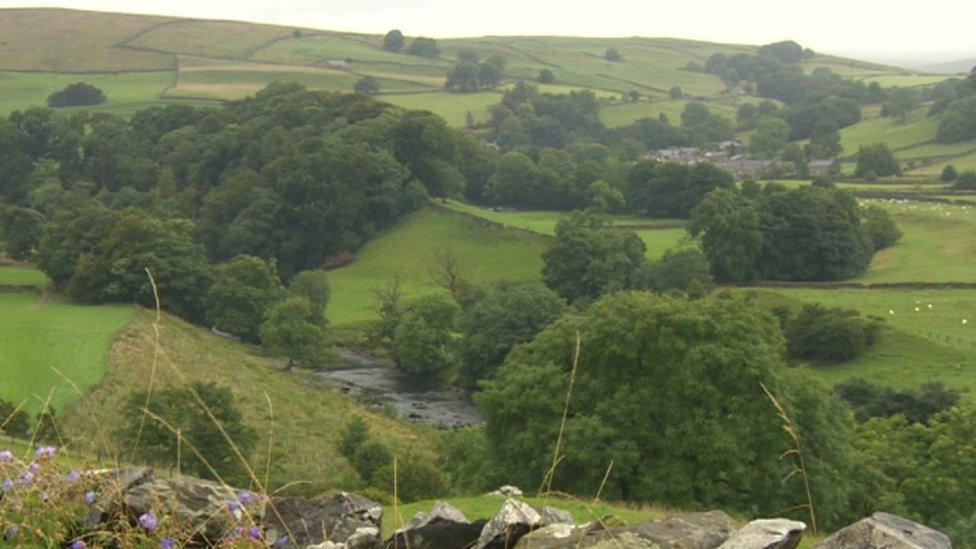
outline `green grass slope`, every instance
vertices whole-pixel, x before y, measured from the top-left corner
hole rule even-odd
[[[82,455],[99,455],[106,461],[128,461],[129,448],[121,448],[113,442],[112,433],[125,419],[124,401],[131,392],[148,389],[152,378],[155,389],[193,382],[214,382],[231,390],[247,424],[256,430],[258,438],[250,463],[261,479],[269,474],[271,491],[288,486],[288,491],[312,495],[330,489],[357,489],[360,480],[336,448],[341,429],[349,418],[359,414],[366,420],[372,431],[400,455],[410,452],[425,458],[431,457],[438,434],[434,429],[364,410],[352,399],[333,390],[316,373],[304,371],[284,372],[281,362],[260,356],[258,348],[217,337],[206,330],[165,315],[161,324],[156,371],[151,367],[157,350],[152,312],[139,309],[134,321],[120,331],[109,351],[105,374],[100,383],[60,414],[65,441],[71,449]]]
[[[375,290],[384,286],[399,274],[403,279],[403,289],[407,297],[443,291],[432,279],[432,270],[437,254],[452,253],[460,260],[465,276],[475,283],[486,283],[499,280],[522,281],[540,279],[542,265],[541,254],[546,246],[544,237],[487,223],[471,217],[437,208],[428,208],[414,215],[389,231],[366,244],[351,264],[328,273],[332,292],[327,315],[334,325],[347,325],[375,319]]]
[[[119,329],[132,320],[135,311],[132,306],[119,305],[94,307],[69,304],[31,292],[0,293],[0,397],[16,403],[26,402],[25,408],[32,412],[41,409],[46,399],[51,395],[51,404],[60,409],[78,397],[71,387],[72,383],[84,392],[97,384],[104,374],[108,349]],[[0,279],[17,281],[21,283],[38,283],[39,279],[27,273],[4,273]]]

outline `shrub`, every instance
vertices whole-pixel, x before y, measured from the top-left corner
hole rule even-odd
[[[886,387],[882,387],[859,378],[854,378],[838,384],[834,387],[834,392],[852,407],[858,420],[863,422],[873,417],[886,417],[902,414],[910,421],[916,423],[926,423],[932,416],[958,405],[961,397],[959,391],[948,388],[943,382],[931,382],[923,384],[918,390],[898,390]]]
[[[618,62],[622,60],[622,56],[619,51],[615,48],[609,48],[605,53],[605,58],[610,61],[614,62]]]
[[[351,458],[350,463],[364,481],[370,484],[372,483],[377,472],[384,467],[388,466],[392,461],[392,455],[382,443],[376,440],[368,440],[359,446]]]
[[[691,247],[669,249],[656,261],[647,263],[644,269],[644,285],[656,293],[662,293],[672,290],[677,290],[687,293],[693,297],[699,297],[705,293],[714,285],[707,259],[700,249]]]
[[[873,244],[875,252],[892,246],[900,239],[903,233],[896,225],[889,215],[887,211],[880,207],[876,206],[869,206],[863,210],[863,228],[870,238]]]
[[[944,182],[951,182],[955,180],[958,176],[958,172],[953,165],[950,164],[945,166],[941,173],[940,180]]]
[[[976,170],[968,170],[960,173],[955,182],[954,187],[958,189],[971,190],[976,189]]]
[[[447,476],[432,463],[416,456],[408,455],[397,461],[396,474],[396,480],[394,484],[394,467],[392,463],[388,464],[377,471],[374,477],[373,486],[392,493],[395,483],[398,500],[406,503],[444,496],[447,491],[448,483]]]
[[[127,398],[124,407],[124,424],[115,434],[121,448],[140,440],[139,457],[150,462],[170,466],[179,466],[201,477],[212,478],[211,467],[228,482],[247,481],[244,466],[237,458],[232,446],[210,416],[211,413],[244,457],[249,456],[257,440],[256,432],[245,424],[242,413],[235,405],[234,396],[230,389],[213,384],[196,382],[186,386],[155,390],[147,405],[147,391],[133,391]],[[143,413],[144,407],[166,422],[167,426]],[[179,440],[169,426],[183,434]],[[188,445],[200,454],[188,450]]]
[[[78,82],[70,85],[60,91],[54,93],[48,97],[47,102],[48,106],[53,107],[86,106],[104,103],[107,99],[103,92],[98,88],[89,84]]]
[[[859,177],[863,177],[871,181],[880,177],[884,177],[902,174],[901,168],[896,158],[886,144],[882,143],[872,145],[861,146],[855,156],[857,164],[855,175]]]
[[[547,84],[555,82],[556,78],[554,74],[551,70],[547,69],[541,69],[536,80],[540,83]]]
[[[825,308],[818,304],[808,304],[794,317],[787,321],[784,333],[789,354],[796,358],[833,361],[843,361],[855,358],[875,342],[879,326],[876,321],[860,319],[858,311],[835,308]]]
[[[29,438],[30,434],[30,418],[27,412],[20,409],[12,403],[0,398],[0,433],[16,438]]]
[[[380,90],[379,84],[376,78],[370,75],[368,75],[359,79],[354,85],[354,91],[358,93],[369,94],[374,94],[379,92]]]
[[[454,366],[455,362],[452,346],[452,334],[458,309],[455,303],[440,295],[422,297],[407,306],[395,329],[393,345],[393,353],[398,365],[404,372],[412,375],[441,377],[446,375]]]

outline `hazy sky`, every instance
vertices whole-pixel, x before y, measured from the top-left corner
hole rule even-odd
[[[87,9],[245,20],[351,31],[382,32],[397,26],[410,35],[422,34],[438,37],[526,34],[601,36],[669,36],[754,44],[790,37],[817,50],[835,52],[871,52],[890,55],[943,54],[976,55],[976,0],[539,0],[169,0],[165,1],[111,0],[68,0],[31,2],[0,0],[0,7],[53,6]]]

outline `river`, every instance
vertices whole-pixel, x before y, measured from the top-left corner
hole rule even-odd
[[[389,410],[402,418],[446,429],[457,428],[481,423],[483,419],[466,392],[450,387],[434,387],[417,383],[412,379],[397,372],[389,361],[368,357],[348,349],[342,349],[338,369],[319,372],[321,376],[337,389],[356,398],[360,403],[369,408],[379,410]]]

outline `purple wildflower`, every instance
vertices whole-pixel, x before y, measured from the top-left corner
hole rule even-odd
[[[139,524],[146,530],[150,532],[154,531],[158,526],[158,518],[151,510],[138,518]]]
[[[69,473],[67,477],[68,481],[72,483],[77,482],[80,478],[80,474],[77,470],[73,469],[69,472]]]
[[[282,547],[288,544],[289,539],[287,535],[282,535],[275,541],[274,546],[277,547]]]
[[[93,491],[89,491],[84,494],[84,500],[86,504],[90,506],[94,504],[95,502],[95,494]]]
[[[246,491],[241,491],[243,492],[238,493],[237,498],[240,503],[245,506],[249,505],[254,499],[254,495],[250,492]]]
[[[172,538],[165,538],[160,541],[160,549],[174,549],[177,545],[177,541]]]
[[[7,450],[3,450],[1,451],[0,452],[0,463],[4,463],[12,461],[13,457],[13,455],[11,451]]]
[[[27,485],[32,484],[32,483],[34,479],[34,474],[29,470],[25,471],[23,475],[21,480],[23,485]]]
[[[5,532],[4,537],[7,541],[17,536],[19,532],[19,525],[12,525]]]
[[[75,540],[70,544],[70,548],[73,549],[87,549],[87,545],[85,541],[81,540]]]
[[[256,540],[261,540],[261,530],[257,525],[249,527],[249,535],[251,539]]]
[[[43,458],[53,458],[56,453],[56,449],[51,446],[43,446],[36,449],[35,456],[40,459]]]
[[[6,477],[0,484],[0,488],[4,492],[9,492],[14,488],[14,484],[12,480]]]
[[[227,537],[227,539],[233,539],[242,535],[244,530],[242,526],[236,526],[232,531],[228,532]]]
[[[240,504],[236,501],[230,500],[226,500],[226,504],[228,508],[232,513],[237,512],[240,508]]]
[[[40,465],[36,462],[32,462],[29,466],[28,468],[31,473],[35,475],[39,473],[41,469]]]

